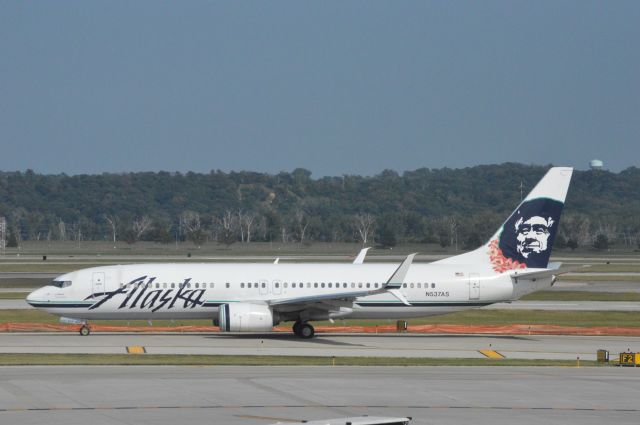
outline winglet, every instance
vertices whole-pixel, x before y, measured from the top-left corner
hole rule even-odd
[[[355,259],[354,258],[353,264],[363,264],[364,260],[368,250],[371,248],[369,247],[365,248],[363,248],[359,253]]]
[[[385,289],[396,289],[401,287],[404,282],[405,277],[411,265],[413,260],[417,253],[413,253],[408,256],[396,270],[392,276],[390,277],[385,286]]]
[[[397,289],[391,289],[387,291],[391,294],[404,304],[404,305],[411,306],[411,305],[404,295]]]
[[[274,261],[273,265],[274,264],[279,264],[279,262],[280,258],[278,256]]]

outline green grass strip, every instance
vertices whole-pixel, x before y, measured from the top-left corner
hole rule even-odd
[[[587,274],[578,273],[570,275],[565,274],[561,275],[558,278],[559,281],[567,281],[590,282],[640,282],[640,275],[627,275]]]
[[[503,359],[498,360],[477,358],[409,358],[377,357],[344,357],[264,356],[182,355],[119,354],[0,354],[0,365],[151,365],[191,365],[195,366],[210,365],[247,366],[423,366],[558,366],[573,367],[577,366],[577,362],[573,360]],[[595,366],[597,362],[591,361],[580,361],[580,366]]]
[[[22,299],[22,300],[26,299],[26,298],[29,293],[30,292],[0,292],[0,299]]]
[[[627,263],[623,264],[617,263],[612,264],[594,264],[589,267],[582,269],[577,270],[572,273],[583,273],[587,274],[596,273],[618,273],[623,272],[640,273],[640,265],[636,264],[629,264]],[[589,264],[588,262],[585,263]]]
[[[526,296],[520,299],[530,301],[629,301],[633,302],[640,301],[640,293],[636,292],[616,293],[581,291],[541,291]]]

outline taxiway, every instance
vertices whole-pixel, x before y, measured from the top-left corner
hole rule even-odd
[[[319,334],[312,340],[301,340],[291,334],[274,333],[258,334],[123,334],[95,333],[86,337],[73,333],[0,333],[0,353],[52,353],[125,354],[128,346],[143,346],[148,354],[230,355],[245,356],[249,355],[342,357],[353,356],[377,357],[484,358],[480,350],[495,350],[506,358],[525,359],[595,360],[597,349],[608,349],[612,355],[629,350],[640,353],[640,337],[588,336],[509,335],[441,335],[395,334],[378,335],[372,334]]]
[[[443,425],[467,423],[490,423],[496,425],[555,423],[589,425],[600,425],[604,423],[637,424],[640,411],[637,402],[640,397],[640,369],[599,368],[440,367],[240,367],[57,366],[53,367],[0,367],[0,423],[19,425],[42,423],[50,425],[96,425],[201,423],[238,425],[271,424],[277,421],[296,421],[360,415],[412,416],[414,425]]]

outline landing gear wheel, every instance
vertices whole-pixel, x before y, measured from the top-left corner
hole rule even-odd
[[[308,324],[309,323],[304,323],[299,327],[299,331],[298,336],[304,339],[310,339],[314,337],[315,331],[312,325]]]
[[[85,325],[84,325],[80,328],[79,333],[82,336],[87,336],[90,334],[90,330],[89,326]]]
[[[292,328],[293,330],[294,335],[295,335],[300,337],[300,328],[302,324],[299,322],[295,322]]]

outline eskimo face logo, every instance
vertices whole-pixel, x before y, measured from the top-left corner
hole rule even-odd
[[[532,268],[547,268],[552,246],[558,228],[560,216],[563,206],[562,202],[545,198],[540,198],[523,202],[506,222],[500,235],[497,251],[492,254],[497,259],[503,258],[501,267],[508,263],[508,269],[527,267]]]
[[[540,253],[548,249],[548,242],[550,234],[550,229],[555,222],[552,217],[545,218],[538,216],[534,216],[525,221],[522,216],[515,224],[515,230],[517,234],[517,251],[522,257],[527,258],[533,253]]]

